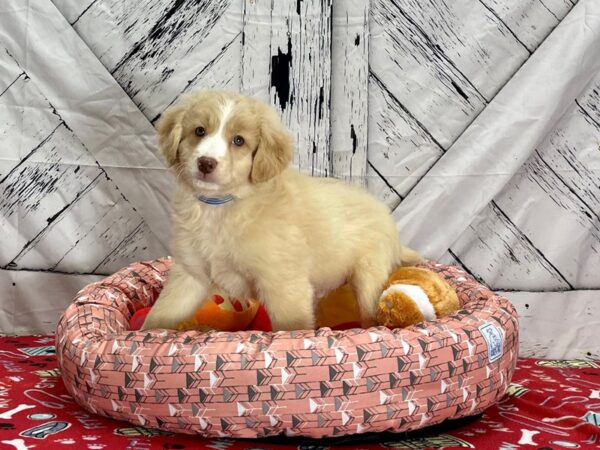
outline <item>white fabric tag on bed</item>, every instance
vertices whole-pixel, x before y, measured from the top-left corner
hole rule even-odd
[[[487,323],[479,327],[479,330],[482,334],[486,342],[489,358],[489,362],[493,362],[499,359],[503,352],[503,342],[504,338],[502,333],[493,323]]]

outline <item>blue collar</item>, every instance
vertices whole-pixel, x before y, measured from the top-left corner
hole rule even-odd
[[[210,205],[220,205],[225,204],[234,200],[235,198],[233,195],[229,194],[222,197],[208,197],[201,195],[197,197],[200,202]]]

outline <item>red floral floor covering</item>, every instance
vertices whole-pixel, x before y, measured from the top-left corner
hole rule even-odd
[[[415,433],[354,436],[332,440],[313,440],[284,438],[248,441],[219,440],[168,434],[102,418],[83,411],[67,395],[58,372],[54,351],[54,338],[48,336],[0,337],[0,448],[22,450],[30,449],[135,450],[160,449],[209,449],[243,450],[276,449],[323,450],[327,448],[348,449],[439,449],[469,448],[482,449],[600,449],[600,363],[588,361],[547,361],[524,359],[520,361],[507,396],[497,405],[489,409],[481,416],[458,422],[451,422]]]

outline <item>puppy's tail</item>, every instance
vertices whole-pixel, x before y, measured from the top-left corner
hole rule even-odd
[[[413,250],[409,248],[404,246],[400,246],[399,257],[398,256],[397,267],[406,266],[410,266],[415,265],[420,262],[424,261],[424,259],[420,254]]]

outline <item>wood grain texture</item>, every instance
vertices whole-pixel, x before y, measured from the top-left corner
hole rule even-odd
[[[597,120],[600,83],[600,74],[575,101],[568,112],[539,146],[535,153],[493,203],[486,208],[451,248],[467,266],[493,287],[503,289],[542,290],[554,289],[595,288],[600,287],[600,277],[594,267],[600,263],[600,235],[598,226],[600,222],[600,124]],[[565,240],[569,245],[561,244]]]
[[[403,11],[397,3],[380,0],[372,0],[370,19],[371,42],[370,61],[371,69],[384,85],[444,148],[448,148],[471,121],[485,106],[486,100],[482,94],[478,92],[471,81],[467,78],[422,29],[415,25],[415,21]]]
[[[187,81],[176,95],[170,95],[165,99],[165,103],[159,106],[163,110],[175,103],[182,95],[197,90],[211,89],[235,91],[239,91],[241,83],[239,70],[241,49],[241,32],[234,36],[232,40],[223,47],[220,52],[210,61],[196,74],[192,78]],[[155,125],[161,114],[160,113],[149,120]]]
[[[0,71],[4,87],[0,92],[0,111],[2,134],[2,148],[0,158],[0,181],[5,179],[22,160],[31,157],[31,152],[42,142],[50,137],[52,133],[60,124],[60,119],[50,108],[34,87],[25,73],[6,51],[0,51],[0,65],[5,69]]]
[[[523,357],[530,357],[544,359],[600,359],[600,348],[597,341],[597,335],[594,331],[600,329],[600,303],[598,299],[600,295],[600,290],[576,290],[565,292],[498,292],[510,299],[519,314],[520,342],[519,355]]]
[[[106,273],[116,270],[134,258],[148,258],[160,253],[160,248],[141,217],[66,124],[27,74],[22,72],[5,89],[0,97],[0,133],[3,137],[2,163],[0,167],[0,227],[6,235],[0,250],[0,267],[12,270],[43,270],[78,273],[102,270]],[[127,245],[135,228],[149,243],[135,246]],[[0,59],[4,67],[19,67],[6,52],[0,52]]]
[[[367,187],[394,210],[445,154],[513,75],[578,2],[574,0],[222,0],[199,2],[191,0],[149,0],[143,4],[121,0],[52,0],[59,10],[115,79],[101,78],[106,87],[116,80],[152,124],[181,95],[193,89],[210,88],[241,90],[275,105],[298,142],[297,166],[305,172],[342,178]],[[129,261],[160,253],[152,222],[147,220],[168,195],[156,171],[161,165],[146,159],[132,141],[115,136],[134,135],[144,142],[152,137],[115,120],[103,128],[89,121],[86,138],[70,129],[60,115],[11,56],[0,52],[0,194],[0,228],[11,237],[3,240],[0,255],[0,286],[7,294],[1,301],[9,321],[0,316],[0,330],[45,330],[46,322],[17,316],[19,308],[37,309],[36,294],[48,284],[56,289],[48,308],[57,313],[64,308],[59,299],[71,297],[64,289],[77,289],[90,277],[63,275],[59,272],[109,273]],[[533,154],[496,197],[477,215],[440,259],[460,266],[493,288],[504,289],[521,314],[522,355],[542,357],[600,357],[582,330],[598,325],[596,302],[600,280],[600,96],[600,77],[583,93],[543,140],[529,146]],[[91,109],[104,90],[96,90],[95,103],[82,102],[75,113],[86,116],[138,114],[137,108],[121,105],[106,109]],[[89,59],[78,57],[73,76],[82,81],[87,73],[98,76]],[[460,164],[478,146],[472,144],[463,154],[451,156]],[[448,180],[433,169],[433,185]],[[66,32],[61,45],[77,47]],[[426,235],[446,232],[442,218],[438,227]],[[486,148],[479,148],[485,158],[498,157]],[[111,129],[113,145],[103,148]],[[141,191],[133,205],[126,197]]]
[[[466,78],[476,91],[489,101],[506,81],[529,56],[529,52],[525,47],[511,32],[507,26],[478,1],[468,0],[393,0],[400,15],[407,20],[426,37],[428,45],[434,48],[440,57]]]
[[[276,8],[266,1],[246,2],[243,17],[244,28],[242,62],[242,91],[268,101],[280,111],[283,120],[295,136],[298,148],[294,163],[302,171],[318,176],[326,176],[331,174],[330,146],[331,40],[332,0],[283,0],[277,2]]]
[[[223,51],[241,39],[241,0],[219,0],[207,2],[198,2],[194,0],[154,0],[146,2],[142,10],[137,3],[118,0],[97,0],[82,14],[73,27],[145,115],[150,119],[154,118],[184,90],[188,89],[188,82],[195,79],[194,87],[228,87],[235,89],[239,87],[239,65],[230,65],[217,82],[212,78],[198,78],[200,74],[206,75],[205,68],[216,60]],[[208,83],[204,86],[197,80],[203,80]],[[231,83],[234,78],[238,83]]]
[[[565,290],[572,287],[545,257],[493,201],[479,215],[451,248],[454,259],[458,261],[480,280],[495,289],[534,290]]]
[[[372,194],[380,201],[387,205],[391,212],[396,209],[402,200],[402,198],[397,191],[377,169],[368,161],[367,172],[368,191]]]
[[[587,118],[585,119],[593,122],[589,125],[596,126],[600,126],[600,73],[597,78],[593,80],[589,87],[576,101],[576,103],[581,112]]]
[[[369,73],[368,62],[369,40],[368,22],[370,0],[350,0],[342,2],[333,2],[331,74],[331,145],[330,152],[332,171],[332,176],[360,186],[367,186],[367,142],[369,99]]]
[[[369,141],[368,160],[386,180],[377,180],[375,171],[369,169],[369,179],[378,186],[394,186],[404,197],[436,160],[434,156],[415,170],[406,168],[412,175],[406,179],[396,169],[403,167],[404,151],[390,158],[383,141],[395,132],[394,127],[382,126],[385,117],[395,114],[390,109],[401,106],[434,141],[441,150],[448,147],[516,71],[528,57],[531,50],[538,46],[572,7],[572,3],[559,0],[544,2],[536,0],[521,2],[506,0],[459,1],[431,0],[424,2],[413,0],[395,0],[391,2],[372,1],[371,20],[372,44],[370,53],[371,71],[379,82],[370,84],[370,98]],[[397,101],[380,103],[375,98],[380,87]],[[389,199],[389,189],[371,190]],[[400,179],[408,189],[397,184]],[[389,146],[399,148],[398,144]]]
[[[502,21],[514,36],[531,52],[535,51],[543,40],[566,15],[577,1],[565,0],[479,0],[497,19]]]
[[[505,213],[546,257],[573,287],[590,289],[600,287],[600,280],[596,269],[600,264],[600,226],[599,211],[591,209],[586,199],[576,195],[564,178],[549,165],[542,150],[537,152],[523,167],[523,171],[515,176],[496,200],[497,204]],[[569,235],[568,245],[560,244]],[[530,205],[527,209],[523,211],[523,205]]]
[[[376,75],[371,73],[369,85],[369,109],[371,113],[369,119],[369,138],[368,142],[369,154],[369,190],[377,195],[377,186],[382,186],[378,178],[383,178],[383,184],[392,188],[399,198],[404,197],[409,190],[415,185],[433,164],[440,158],[444,151],[440,144],[433,137],[406,109],[394,95],[390,92]]]
[[[51,2],[43,1],[20,6],[8,4],[0,17],[0,35],[7,48],[37,87],[52,113],[58,115],[97,163],[118,186],[123,195],[130,200],[151,230],[156,241],[162,247],[156,256],[166,253],[169,234],[167,215],[157,216],[156,211],[168,211],[167,197],[172,185],[155,146],[153,127],[116,82]],[[20,46],[18,42],[30,42],[27,47]],[[23,99],[26,105],[30,100]]]
[[[1,298],[2,312],[0,316],[0,329],[3,333],[12,334],[29,334],[44,333],[51,334],[55,332],[58,320],[66,308],[71,303],[75,293],[89,283],[98,281],[104,277],[96,275],[63,274],[34,271],[16,271],[0,269],[0,289],[3,293]]]
[[[409,243],[418,248],[427,256],[435,258],[440,256],[457,240],[473,219],[506,185],[532,154],[539,142],[545,138],[572,106],[572,98],[580,94],[600,68],[600,34],[598,24],[598,3],[586,2],[583,6],[580,2],[568,17],[545,42],[493,100],[402,202],[394,214]],[[436,232],[440,219],[445,225],[443,233]],[[428,214],[439,220],[419,221]]]
[[[77,22],[80,17],[99,0],[52,0],[52,2],[57,9],[58,9],[68,22],[72,25]]]

